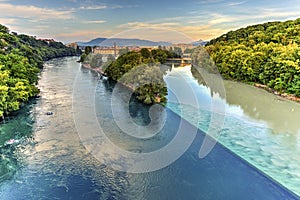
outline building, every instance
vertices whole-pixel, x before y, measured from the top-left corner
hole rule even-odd
[[[156,46],[139,46],[139,49],[143,49],[144,48],[149,50],[150,51],[154,49],[158,49],[160,47]]]
[[[65,46],[70,47],[74,49],[77,49],[78,48],[78,44],[75,42],[73,43],[68,44]]]
[[[117,57],[119,55],[120,51],[120,50],[127,49],[129,51],[139,51],[144,48],[148,49],[150,51],[154,49],[158,49],[158,46],[117,46],[115,42],[114,45],[115,46],[98,46],[93,48],[93,53],[95,54],[110,55],[114,55],[114,57]]]
[[[180,48],[183,52],[187,49],[192,49],[195,47],[191,44],[180,43],[178,44],[173,44],[170,46],[165,47],[168,49],[166,50],[170,50],[171,48],[174,49],[175,47]]]

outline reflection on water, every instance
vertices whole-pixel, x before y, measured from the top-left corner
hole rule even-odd
[[[230,81],[224,81],[224,86],[226,90],[226,99],[222,100],[226,107],[225,123],[218,139],[221,143],[256,167],[293,191],[300,194],[300,189],[298,186],[300,182],[300,167],[298,164],[300,161],[300,127],[299,123],[300,115],[300,104],[286,100],[271,94],[263,90],[244,84]],[[213,91],[196,70],[187,66],[186,68],[177,68],[171,75],[172,79],[166,78],[167,82],[176,78],[176,74],[184,74],[188,79],[192,88],[197,91],[197,96],[200,103],[200,109],[196,111],[185,107],[185,109],[189,109],[188,115],[181,115],[180,108],[176,103],[169,103],[168,107],[205,132],[208,128],[207,124],[211,121],[210,111],[211,95]],[[198,112],[202,113],[199,121],[195,120],[194,115]]]
[[[72,99],[75,75],[81,76],[84,83],[80,89],[84,98],[92,89],[95,93],[95,108],[98,121],[111,139],[120,147],[133,152],[149,152],[163,147],[173,138],[181,118],[169,109],[165,110],[167,115],[165,128],[151,139],[139,140],[124,134],[116,125],[112,117],[110,105],[113,84],[102,80],[88,70],[81,68],[76,62],[77,58],[64,58],[49,61],[42,73],[39,85],[41,92],[41,99],[37,100],[37,104],[32,104],[19,115],[0,127],[1,133],[0,147],[1,161],[0,199],[148,199],[272,199],[298,199],[280,187],[218,144],[208,156],[200,160],[198,156],[199,148],[203,140],[203,133],[199,131],[194,142],[186,153],[179,159],[171,165],[158,171],[141,174],[134,174],[116,171],[105,166],[86,151],[78,135],[73,118]],[[260,121],[248,123],[251,117],[243,115],[243,106],[232,106],[228,105],[229,111],[225,126],[222,132],[220,140],[227,146],[236,151],[244,158],[249,157],[262,165],[277,166],[269,171],[277,174],[284,180],[289,180],[290,184],[283,183],[294,191],[298,191],[294,183],[299,183],[298,177],[297,155],[293,154],[291,159],[297,162],[286,162],[285,153],[298,151],[293,136],[281,134],[272,135],[265,125],[258,125]],[[132,100],[130,114],[136,123],[145,124],[149,122],[148,109],[150,108]],[[201,96],[202,105],[210,105],[210,91],[204,86],[198,84],[189,72],[189,68],[184,68],[180,73],[186,73],[188,82],[197,88],[197,94]],[[207,108],[200,111],[200,129],[206,130],[211,114]],[[257,141],[260,146],[257,152],[247,151],[249,144],[255,146]],[[12,145],[3,145],[9,139],[15,139],[20,141]],[[177,113],[194,113],[187,107],[181,107],[189,112]],[[82,100],[80,109],[84,110],[86,105]],[[175,102],[170,108],[176,112]],[[176,74],[170,74],[176,83]],[[189,116],[183,116],[192,122],[193,118]],[[49,111],[54,113],[50,116],[45,114]],[[91,116],[82,112],[84,118]],[[281,152],[280,148],[284,149],[288,152]],[[265,157],[256,157],[262,153]],[[240,135],[241,132],[249,135]],[[287,179],[284,174],[290,175]],[[272,153],[276,151],[277,157]],[[243,138],[249,139],[248,143]],[[187,127],[192,125],[185,123]]]
[[[230,81],[224,80],[223,82],[226,93],[226,104],[228,104],[228,112],[235,112],[234,114],[241,116],[245,115],[256,121],[260,123],[265,123],[275,133],[299,134],[300,128],[299,124],[300,112],[300,104],[295,102],[290,101],[274,95],[266,91],[241,83]],[[194,78],[196,79],[200,86],[205,87],[209,90],[213,91],[210,86],[207,85],[202,76],[194,67],[191,67],[191,72]]]
[[[283,99],[267,92],[263,90],[243,84],[227,81],[225,81],[226,93],[226,101],[230,104],[239,106],[243,111],[247,115],[253,119],[264,122],[271,128],[274,133],[299,134],[300,128],[299,122],[300,116],[300,104],[298,103]]]

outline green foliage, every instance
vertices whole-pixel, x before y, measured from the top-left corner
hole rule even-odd
[[[88,46],[86,46],[85,49],[85,51],[84,51],[86,55],[89,55],[92,51],[92,47]]]
[[[53,40],[37,40],[35,37],[21,34],[21,35],[14,36],[16,37],[18,41],[15,46],[16,48],[20,49],[20,50],[19,54],[24,56],[28,58],[30,63],[37,66],[41,68],[43,63],[43,61],[58,57],[71,56],[79,55],[78,54],[78,52],[74,49],[66,46],[60,42],[57,42]]]
[[[155,49],[150,52],[148,49],[143,49],[139,52],[132,51],[122,55],[115,61],[110,64],[105,70],[108,77],[116,81],[119,81],[126,86],[134,91],[136,98],[146,104],[165,103],[167,99],[166,100],[167,90],[166,85],[163,79],[163,73],[160,69],[160,64],[165,62],[169,55],[168,51],[160,49]]]
[[[9,33],[9,29],[6,27],[0,24],[0,32],[5,33]]]
[[[114,62],[109,66],[107,68],[105,71],[108,76],[109,77],[116,81],[117,81],[126,73],[133,68],[141,64],[142,64],[142,57],[140,53],[132,51],[122,55]]]
[[[32,97],[36,96],[40,92],[36,86],[38,79],[38,74],[42,65],[44,60],[62,56],[76,55],[75,50],[67,47],[61,43],[50,40],[46,41],[38,40],[34,37],[25,35],[9,34],[9,30],[4,26],[0,25],[0,116],[7,115],[13,111],[18,110],[20,106]]]
[[[151,53],[148,49],[144,48],[143,47],[140,51],[142,57],[146,58],[150,58],[151,57]]]
[[[135,67],[128,73],[124,74],[124,76],[120,79],[121,83],[129,87],[134,90],[137,99],[146,104],[162,103],[166,102],[167,98],[166,100],[167,90],[166,85],[163,79],[163,75],[164,75],[159,66],[160,65],[148,65],[142,64],[142,65]]]
[[[280,22],[271,22],[263,24],[251,26],[234,31],[231,31],[217,38],[212,40],[206,45],[206,49],[209,53],[211,57],[215,62],[220,72],[224,78],[251,83],[253,82],[263,84],[276,90],[281,93],[288,93],[300,96],[299,92],[300,62],[300,19],[292,21]]]
[[[79,62],[84,63],[89,63],[91,58],[92,57],[87,56],[91,53],[92,53],[92,47],[88,46],[86,46],[84,52],[80,57],[80,58]]]
[[[37,72],[39,72],[38,68],[29,64],[28,59],[22,56],[12,53],[5,55],[0,55],[0,92],[1,96],[0,101],[0,117],[4,114],[8,114],[12,111],[18,110],[21,103],[28,101],[32,97],[38,94],[39,90],[35,86],[37,79]]]

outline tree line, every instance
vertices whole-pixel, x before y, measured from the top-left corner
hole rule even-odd
[[[291,20],[284,22],[270,22],[262,24],[250,26],[233,31],[231,31],[217,38],[210,41],[205,47],[211,57],[214,61],[219,71],[224,78],[249,83],[257,83],[265,85],[281,93],[287,93],[300,97],[300,18],[295,20]]]
[[[21,104],[27,102],[32,97],[36,96],[39,92],[39,90],[36,85],[38,80],[38,74],[43,65],[43,61],[56,57],[76,55],[80,52],[67,47],[60,42],[49,40],[50,41],[38,40],[32,36],[22,35],[24,34],[19,35],[13,32],[11,34],[7,27],[0,25],[0,117],[1,117],[19,109]]]

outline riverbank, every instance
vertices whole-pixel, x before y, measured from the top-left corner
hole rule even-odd
[[[83,63],[80,65],[85,68],[93,71],[102,75],[103,76],[107,76],[105,72],[103,71],[101,67],[92,68],[90,65],[91,64]],[[135,95],[137,95],[136,92],[139,88],[134,88],[136,87],[132,84],[128,84],[121,82],[117,82],[120,84],[125,88],[126,88],[133,93],[135,93]],[[155,99],[153,103],[157,103],[162,105],[165,106],[165,102],[162,102],[162,98],[158,95],[154,97]]]
[[[85,63],[81,63],[81,66],[87,69],[91,70],[100,74],[106,76],[106,74],[102,69],[101,67],[92,68],[90,65],[90,64]]]
[[[5,134],[1,134],[3,143],[13,138],[22,141],[22,145],[14,144],[6,146],[0,165],[4,169],[13,167],[9,180],[0,182],[0,199],[10,199],[19,198],[35,199],[41,197],[46,197],[56,199],[80,198],[95,199],[109,198],[114,199],[158,199],[221,199],[225,197],[229,199],[298,199],[277,184],[267,178],[219,145],[204,159],[198,159],[199,149],[203,141],[203,134],[199,133],[193,143],[178,160],[169,166],[154,172],[144,173],[120,173],[104,165],[89,153],[83,145],[93,141],[97,144],[97,152],[101,153],[108,150],[111,154],[105,154],[104,159],[109,158],[115,159],[117,164],[123,161],[122,157],[118,157],[113,152],[115,145],[99,145],[103,136],[98,133],[99,124],[107,137],[117,146],[127,151],[144,153],[158,150],[163,147],[167,148],[169,143],[175,138],[179,126],[191,127],[187,121],[181,119],[182,113],[186,113],[193,117],[192,112],[181,112],[175,113],[167,108],[166,120],[159,112],[153,112],[155,120],[166,121],[163,129],[151,138],[147,139],[135,139],[129,135],[122,132],[116,124],[111,109],[111,103],[113,84],[98,80],[98,76],[94,73],[89,73],[77,63],[74,57],[50,61],[43,71],[38,85],[41,90],[41,99],[29,110],[30,114],[24,113],[24,119],[19,114],[16,120],[10,121],[2,130]],[[266,134],[269,129],[263,130],[231,117],[226,120],[225,128],[222,132],[221,139],[227,139],[227,146],[231,149],[235,148],[242,156],[249,155],[251,160],[255,160],[267,168],[259,168],[279,181],[286,180],[286,186],[299,194],[299,177],[295,175],[299,170],[299,148],[296,144],[297,138],[284,134]],[[253,111],[255,107],[257,112],[264,113],[254,102],[256,96],[265,93],[267,97],[272,95],[248,85],[236,88],[243,84],[233,84],[232,88],[238,95],[231,98],[236,101],[245,100],[241,106]],[[275,100],[275,105],[270,103],[272,98],[267,98],[265,103],[261,102],[261,108],[271,111],[268,117],[274,116],[274,111],[280,113],[282,124],[286,119],[288,128],[293,121],[297,126],[299,117],[292,116],[287,119],[284,114],[285,110],[276,106],[283,104]],[[134,102],[130,106],[132,119],[136,122],[147,122],[149,118],[149,108],[140,103]],[[128,105],[120,101],[122,105],[117,108],[118,118],[126,118],[128,114]],[[182,74],[177,74],[178,79],[173,76],[169,76],[169,81],[173,80],[174,86],[179,86],[181,81],[194,81],[192,76],[185,76],[185,80],[180,79]],[[81,136],[95,133],[99,135],[91,140],[80,140],[77,127],[83,129]],[[204,110],[202,125],[208,124],[211,118]],[[203,92],[199,99],[210,101],[210,92]],[[135,132],[141,134],[152,134],[152,128],[142,132],[138,127]],[[17,133],[29,135],[24,139],[20,140],[13,136]],[[44,115],[49,110],[54,112],[53,116]],[[246,93],[246,88],[258,93]],[[227,105],[236,111],[237,106]],[[196,90],[205,88],[194,85]],[[185,144],[185,138],[178,145]],[[284,104],[294,104],[287,100]],[[276,120],[269,124],[278,124]],[[162,187],[152,187],[157,184]],[[97,119],[93,117],[94,113]]]
[[[285,93],[281,93],[273,89],[272,89],[265,85],[256,83],[254,84],[253,85],[253,86],[260,89],[264,89],[264,90],[269,92],[275,95],[283,98],[289,100],[294,101],[298,103],[300,103],[300,98],[295,96],[295,95]]]

